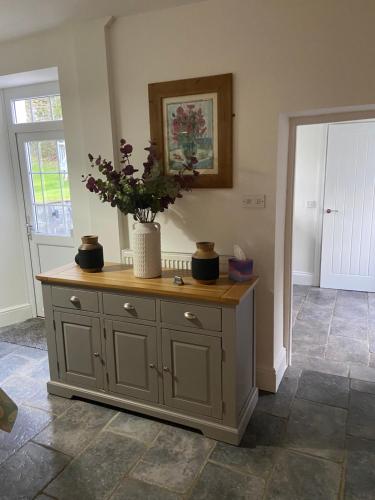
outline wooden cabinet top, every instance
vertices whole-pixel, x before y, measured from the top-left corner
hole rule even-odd
[[[192,278],[189,271],[173,270],[163,270],[161,277],[149,279],[134,278],[132,267],[120,264],[106,263],[102,271],[98,273],[91,273],[85,272],[77,265],[73,263],[35,276],[40,281],[48,284],[78,286],[93,289],[103,289],[140,294],[172,297],[178,299],[186,299],[234,305],[238,304],[241,300],[257,283],[258,277],[254,276],[250,281],[239,283],[233,282],[223,275],[217,280],[216,284],[206,285],[198,283]],[[172,278],[176,275],[183,276],[185,284],[180,286],[174,284]]]

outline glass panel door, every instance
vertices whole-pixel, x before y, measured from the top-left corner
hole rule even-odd
[[[17,143],[20,162],[20,167],[31,259],[33,275],[53,269],[73,261],[75,252],[73,241],[73,225],[68,166],[63,131],[47,131],[43,132],[17,133]],[[34,279],[34,285],[37,314],[43,317],[44,313],[40,283]]]

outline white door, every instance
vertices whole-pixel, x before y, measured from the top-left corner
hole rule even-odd
[[[321,287],[375,292],[375,134],[375,122],[360,122],[329,125],[328,134],[322,244],[321,271]]]
[[[72,217],[70,191],[63,130],[55,131],[34,132],[17,134],[17,143],[20,165],[23,192],[33,276],[70,262],[74,259],[74,253]],[[37,315],[44,316],[40,282],[34,279],[35,298]]]

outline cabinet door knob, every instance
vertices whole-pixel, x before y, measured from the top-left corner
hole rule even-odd
[[[190,312],[186,311],[188,312],[184,312],[184,317],[189,320],[192,320],[196,319],[196,315],[194,313]]]
[[[125,308],[123,309],[130,311],[130,310],[134,310],[135,308],[132,304],[127,302],[128,303],[125,303],[123,307]]]
[[[155,364],[154,363],[150,363],[149,366],[151,368],[155,368]]]
[[[163,366],[163,370],[167,372],[169,371],[169,367],[167,366]]]
[[[80,302],[79,298],[73,295],[70,299],[70,302],[73,304],[78,305]]]
[[[93,354],[95,357],[99,357],[99,353],[98,352],[94,352]]]

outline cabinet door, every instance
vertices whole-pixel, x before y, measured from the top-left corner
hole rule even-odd
[[[98,388],[103,388],[103,371],[100,332],[100,323],[98,318],[87,317],[74,314],[55,312],[56,331],[56,335],[60,376],[63,380],[74,385]]]
[[[221,339],[210,336],[170,330],[163,330],[162,338],[164,396],[166,405],[198,414],[220,418],[222,414],[221,379]]]
[[[110,391],[149,401],[158,402],[158,382],[156,337],[157,332],[155,327],[122,322],[106,321],[106,347],[107,367],[109,378],[109,387]]]

